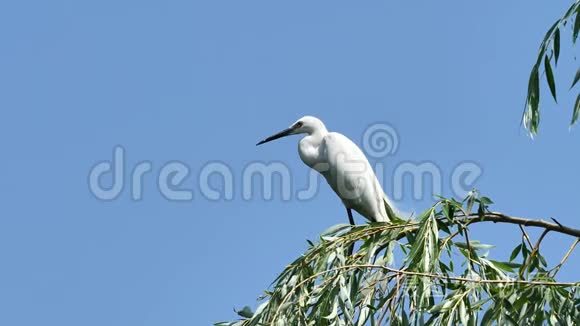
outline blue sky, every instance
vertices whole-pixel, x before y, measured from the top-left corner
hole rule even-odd
[[[541,135],[533,141],[519,128],[528,76],[539,43],[548,27],[566,10],[571,1],[449,1],[445,2],[359,1],[86,1],[5,1],[0,6],[0,80],[2,116],[0,129],[2,194],[0,209],[0,325],[203,325],[236,317],[231,309],[253,303],[284,266],[306,248],[306,242],[331,225],[347,221],[341,203],[324,183],[316,197],[307,201],[283,201],[277,193],[272,200],[242,199],[241,173],[250,162],[284,162],[292,173],[292,185],[305,185],[308,174],[296,152],[297,137],[258,147],[253,144],[306,114],[321,117],[329,129],[342,132],[359,143],[366,126],[385,121],[397,129],[400,150],[381,161],[389,169],[403,162],[434,162],[444,173],[444,194],[450,195],[449,173],[462,161],[476,162],[484,172],[475,185],[497,203],[493,208],[516,216],[555,217],[562,223],[577,226],[580,131],[567,129],[575,93],[566,91],[577,65],[567,40],[557,70],[560,104],[556,106],[544,91]],[[103,202],[91,195],[87,182],[89,171],[97,162],[111,159],[116,144],[125,147],[127,172],[140,161],[150,161],[154,170],[144,178],[142,201],[131,200],[128,174],[123,191],[117,200]],[[227,163],[234,175],[234,200],[211,201],[203,197],[197,185],[199,172],[209,161]],[[193,201],[179,202],[166,200],[157,189],[155,177],[166,162],[181,161],[192,170],[182,186],[193,189]],[[478,225],[473,227],[474,237],[498,245],[491,255],[504,259],[520,236],[516,226]],[[557,263],[572,240],[551,233],[546,239],[548,262]],[[414,200],[409,189],[399,205],[406,210],[421,211],[432,203],[431,199]],[[577,253],[560,276],[565,280],[575,279],[580,262]]]

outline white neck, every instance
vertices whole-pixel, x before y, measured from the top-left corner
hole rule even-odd
[[[316,164],[320,162],[321,155],[320,148],[325,136],[329,133],[323,125],[320,127],[315,129],[311,132],[308,132],[306,136],[301,139],[299,143],[299,153],[302,160],[305,164],[315,169]]]

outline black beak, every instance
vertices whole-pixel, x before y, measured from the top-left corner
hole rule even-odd
[[[268,137],[261,141],[256,144],[256,146],[275,140],[292,134],[294,128],[290,127],[292,128],[288,128],[269,137]]]

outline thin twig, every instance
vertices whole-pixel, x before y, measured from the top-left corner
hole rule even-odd
[[[529,236],[522,225],[518,225],[522,233],[524,239],[527,241],[529,248],[532,248],[533,246],[532,244]]]
[[[568,250],[565,255],[562,259],[559,264],[554,267],[553,270],[554,272],[553,277],[555,277],[555,276],[563,265],[567,260],[575,248],[578,243],[580,242],[580,238],[577,238]]]
[[[472,270],[475,270],[475,266],[473,260],[471,256],[472,255],[472,251],[469,239],[467,226],[464,226],[464,225],[460,223],[460,227],[462,227],[464,232],[465,237],[468,251],[468,258],[470,266]]]
[[[445,248],[445,247],[449,241],[459,234],[459,231],[457,231],[444,238],[443,242],[442,240],[441,248]]]

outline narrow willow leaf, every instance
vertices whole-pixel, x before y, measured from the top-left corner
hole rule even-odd
[[[559,323],[558,319],[555,314],[551,314],[549,318],[550,325],[559,325]]]
[[[449,202],[445,204],[443,208],[443,212],[446,218],[450,221],[454,221],[455,207]]]
[[[516,246],[513,250],[510,256],[509,260],[510,262],[514,260],[520,252],[522,248],[522,247],[521,243],[520,245]]]
[[[246,318],[252,318],[254,314],[249,306],[244,306],[242,310],[236,311],[235,312],[240,316]]]
[[[554,36],[553,45],[554,54],[555,64],[557,65],[559,57],[560,51],[560,29],[558,28],[556,28]]]
[[[439,261],[439,266],[442,272],[442,273],[447,275],[451,271],[449,267],[441,261]]]
[[[362,303],[363,307],[360,310],[357,326],[364,326],[370,314],[370,310],[369,305],[373,293],[371,292],[364,300]]]
[[[469,316],[466,309],[465,302],[466,301],[461,300],[461,301],[459,304],[459,315],[461,322],[463,325],[467,325],[468,324]]]
[[[511,314],[505,313],[503,317],[504,317],[506,322],[505,321],[504,325],[511,325],[516,326],[520,324],[510,315]]]
[[[547,263],[544,257],[538,253],[539,262],[545,267],[547,267]]]
[[[326,262],[328,266],[332,266],[333,263],[336,258],[336,252],[331,252],[327,259],[327,262]]]
[[[478,241],[474,240],[470,241],[470,242],[468,247],[468,244],[464,242],[456,242],[454,243],[457,247],[465,249],[467,249],[470,246],[472,249],[479,250],[485,250],[490,249],[495,247],[495,245],[483,244]]]
[[[576,7],[575,4],[572,4],[571,6],[566,12],[563,19],[568,19],[572,16],[574,11],[580,9],[578,8],[574,8]],[[566,21],[563,22],[564,26],[566,26]]]
[[[254,316],[260,315],[267,306],[268,306],[269,302],[270,301],[266,301],[261,304],[260,304],[256,310],[253,315]]]
[[[408,317],[406,312],[403,308],[402,315],[401,324],[404,326],[410,325]]]
[[[338,314],[338,303],[337,299],[334,303],[333,308],[329,315],[322,317],[329,320],[335,319]]]
[[[560,22],[560,20],[557,20],[550,28],[545,35],[545,36],[542,42],[540,51],[538,59],[538,62],[540,62],[544,54],[546,44],[552,35],[552,33],[556,27],[557,27]]]
[[[575,18],[575,22],[573,30],[573,42],[575,43],[577,39],[578,35],[580,31],[580,10],[577,10],[577,13]]]
[[[471,213],[473,205],[475,202],[477,198],[477,192],[472,190],[473,191],[470,191],[465,199],[467,202],[467,204],[466,209],[467,213]]]
[[[452,300],[448,299],[447,299],[432,307],[431,308],[429,311],[431,313],[436,313],[447,312],[451,307],[454,303]]]
[[[330,236],[335,236],[339,234],[340,234],[340,232],[344,231],[350,228],[352,226],[349,224],[338,224],[330,227],[321,233],[322,238],[323,237]]]
[[[571,86],[570,85],[570,89],[572,89],[580,79],[580,68],[578,68],[578,69],[575,76]]]
[[[489,197],[483,196],[480,199],[480,201],[481,203],[486,205],[493,204],[493,202]]]
[[[536,269],[539,265],[539,260],[537,255],[535,256],[531,256],[530,259],[530,263],[527,269],[527,272],[530,273]],[[524,264],[523,266],[525,266]]]
[[[493,306],[489,308],[484,314],[481,321],[481,325],[484,326],[491,325],[492,323],[493,316],[494,314],[495,306]]]
[[[526,102],[526,107],[524,111],[524,127],[528,129],[531,135],[537,134],[537,130],[539,125],[539,117],[540,119],[539,110],[539,78],[538,65],[536,64],[532,69],[530,74],[528,86],[528,92]]]
[[[445,222],[438,220],[437,221],[437,225],[439,229],[440,229],[444,232],[448,234],[451,234],[451,232],[449,228]]]
[[[546,79],[548,83],[551,93],[556,103],[557,103],[556,88],[555,82],[552,69],[551,67],[550,60],[547,55],[546,55],[544,59],[544,66],[546,74]]]
[[[572,119],[570,125],[572,125],[576,123],[580,114],[580,94],[578,94],[574,107],[573,112]]]
[[[492,260],[490,259],[489,261],[493,263],[496,267],[504,271],[511,272],[515,271],[514,270],[514,268],[518,268],[522,265],[515,263],[507,262],[503,262]]]

